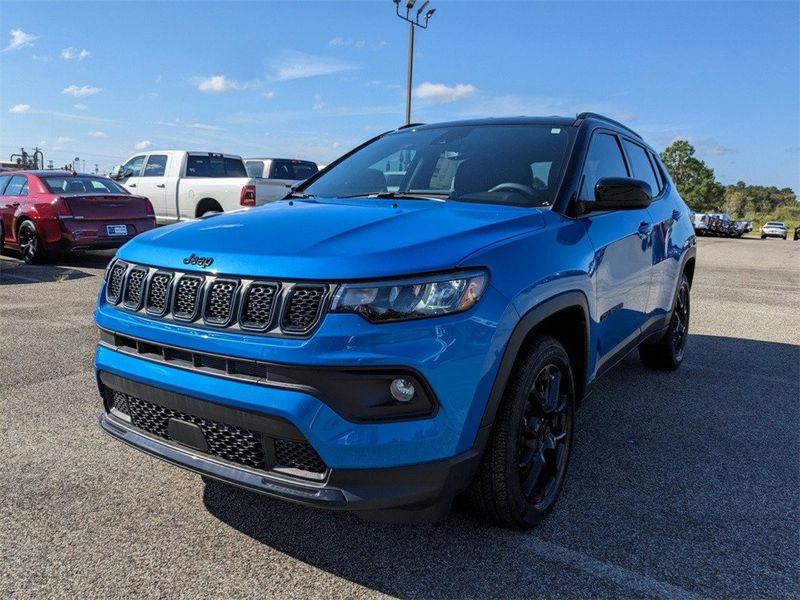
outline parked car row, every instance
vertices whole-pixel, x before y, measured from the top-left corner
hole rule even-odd
[[[728,213],[695,213],[693,219],[694,229],[697,235],[701,236],[705,235],[725,237],[739,237],[753,230],[752,222],[744,220],[737,221],[732,219]]]

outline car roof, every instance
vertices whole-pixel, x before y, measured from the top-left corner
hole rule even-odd
[[[2,174],[22,174],[33,175],[38,177],[45,176],[70,176],[93,177],[97,177],[104,178],[105,176],[92,173],[80,173],[63,170],[23,170],[21,171],[16,171]]]

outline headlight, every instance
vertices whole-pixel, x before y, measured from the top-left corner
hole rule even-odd
[[[483,271],[472,271],[434,276],[392,281],[345,284],[339,287],[332,301],[331,312],[353,312],[374,323],[392,321],[424,318],[461,312],[475,305],[485,290],[488,280],[488,274]]]

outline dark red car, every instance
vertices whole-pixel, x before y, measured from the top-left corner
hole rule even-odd
[[[60,251],[117,248],[139,233],[154,228],[156,224],[153,207],[147,198],[133,195],[109,178],[63,171],[23,171],[0,174],[0,251],[4,245],[18,250],[26,263],[37,263],[46,259],[49,254]]]

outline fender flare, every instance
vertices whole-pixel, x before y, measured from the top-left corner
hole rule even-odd
[[[524,314],[513,331],[505,348],[480,424],[479,428],[489,430],[492,424],[510,378],[520,350],[528,334],[547,318],[566,309],[579,308],[584,312],[585,341],[586,339],[584,362],[584,389],[578,391],[578,395],[582,398],[588,394],[589,383],[588,378],[588,371],[590,347],[590,319],[589,304],[584,292],[573,290],[558,295],[548,299],[537,305]]]

